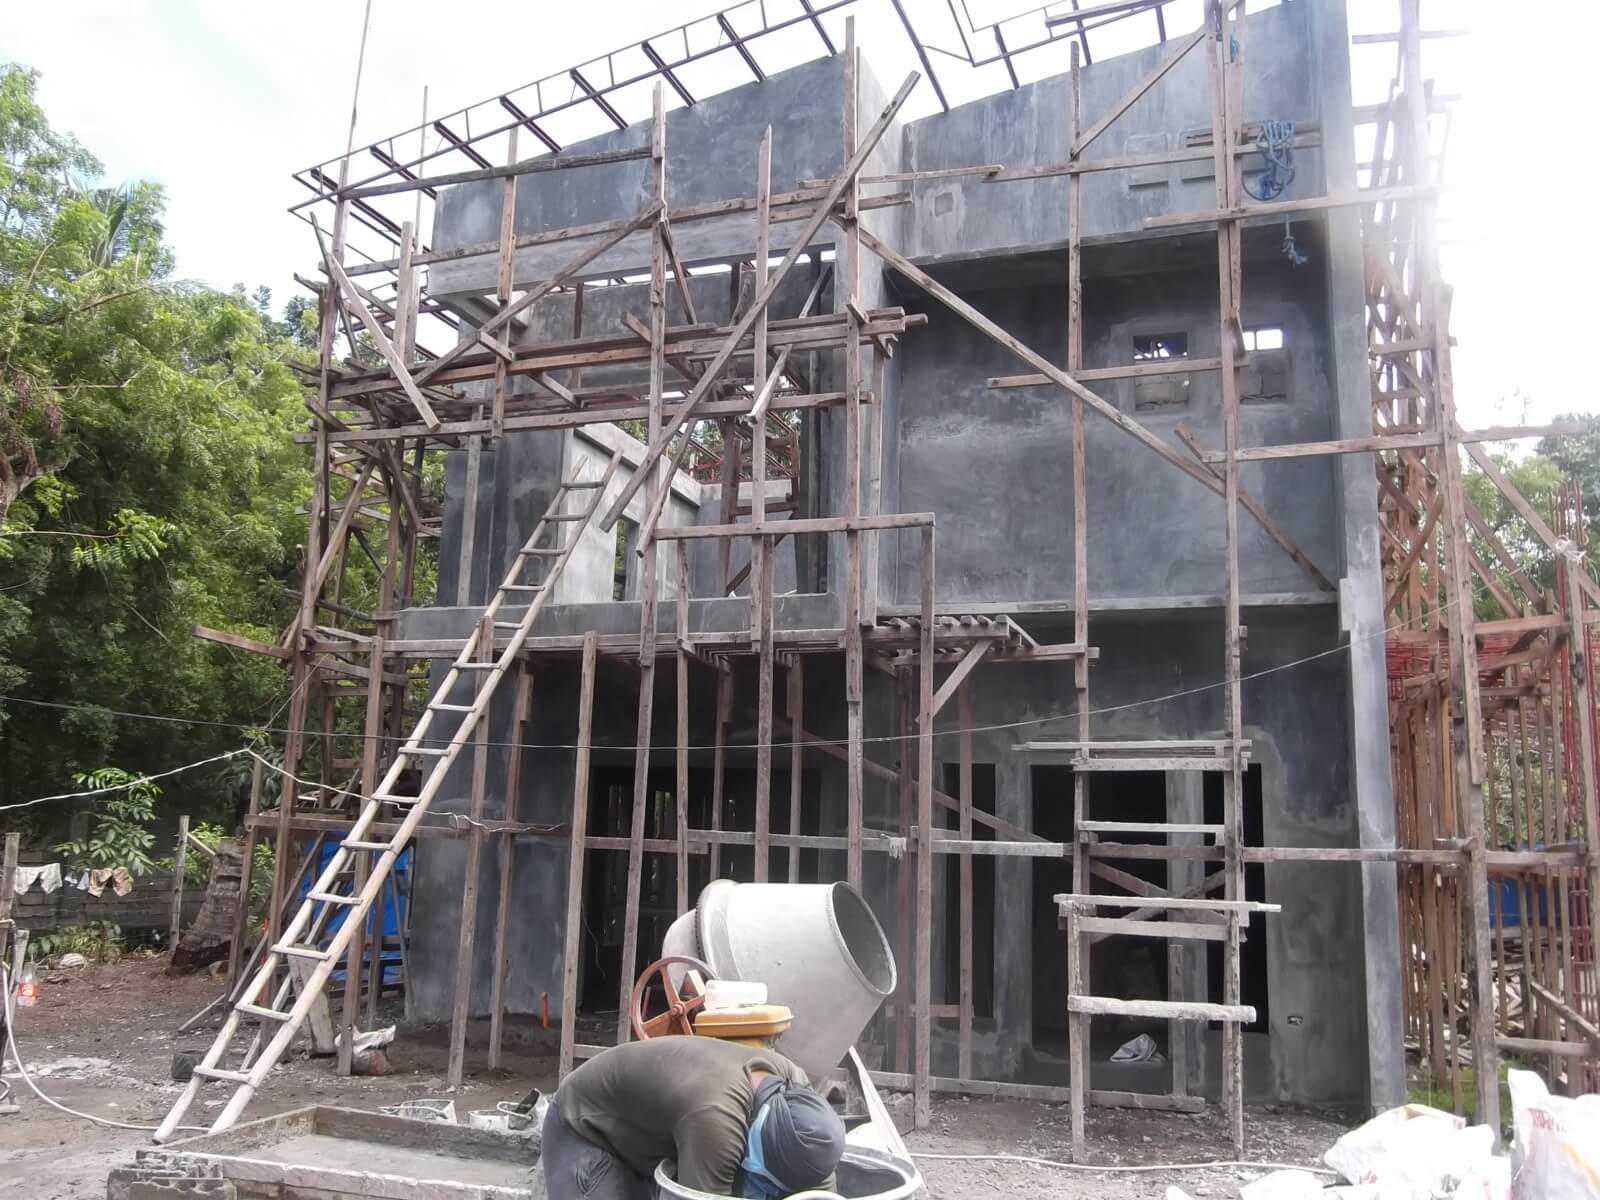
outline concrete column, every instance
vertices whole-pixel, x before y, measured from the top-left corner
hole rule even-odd
[[[1377,498],[1372,455],[1356,454],[1336,457],[1342,508],[1344,572],[1340,584],[1341,627],[1348,637],[1350,777],[1355,799],[1357,845],[1367,849],[1395,846],[1384,643],[1383,581],[1380,561]],[[1406,1094],[1396,867],[1389,864],[1362,864],[1362,876],[1367,1042],[1367,1100],[1370,1109],[1380,1110],[1402,1102]],[[1354,209],[1338,209],[1327,214],[1328,300],[1335,395],[1335,436],[1343,438],[1371,434],[1371,398],[1365,326],[1365,297],[1359,217]],[[1310,54],[1321,104],[1323,184],[1327,193],[1349,192],[1356,186],[1347,21],[1344,4],[1338,0],[1315,0],[1306,6]]]

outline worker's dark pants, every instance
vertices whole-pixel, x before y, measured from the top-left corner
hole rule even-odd
[[[580,1137],[562,1118],[553,1103],[549,1108],[543,1125],[541,1155],[548,1200],[651,1200],[655,1195],[654,1184],[635,1173],[624,1161],[605,1149]]]

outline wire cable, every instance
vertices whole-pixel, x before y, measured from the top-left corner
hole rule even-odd
[[[249,733],[291,733],[287,728],[232,723],[108,709],[103,706],[53,702],[0,694],[0,703],[14,703],[66,711],[86,709],[124,718],[237,730]],[[1239,676],[1240,685],[1343,653],[1361,644],[1387,638],[1391,633],[1408,628],[1417,621],[1405,621],[1341,643],[1327,649]],[[964,733],[998,732],[1042,726],[1078,718],[1076,707],[1067,711],[1014,721],[934,730],[934,737],[946,738]],[[1156,696],[1089,709],[1088,716],[1105,715],[1169,702],[1229,686],[1226,678]],[[725,750],[781,749],[848,745],[846,738],[807,738],[801,740],[725,743]],[[579,750],[576,742],[489,741],[483,744],[496,748],[547,750]],[[340,732],[335,736],[348,740],[406,743],[411,735],[374,734]],[[917,740],[919,733],[863,736],[862,744],[885,744]],[[590,749],[609,751],[635,751],[638,745],[595,741]],[[714,744],[686,744],[685,750],[710,751],[718,747]],[[1430,615],[1436,619],[1458,601],[1451,599]]]
[[[253,753],[249,748],[240,748],[160,772],[148,774],[116,784],[76,792],[48,795],[10,804],[0,805],[0,812],[16,810],[52,801],[78,799],[121,791],[152,781],[180,774],[197,768],[232,759],[241,755]]]
[[[916,1160],[959,1161],[986,1161],[1025,1164],[1092,1173],[1108,1172],[1139,1173],[1234,1168],[1247,1168],[1277,1170],[1294,1170],[1337,1177],[1338,1173],[1324,1167],[1309,1167],[1296,1164],[1226,1160],[1200,1162],[1124,1165],[1079,1164],[1037,1157],[1006,1154],[948,1154],[912,1152],[911,1157]]]
[[[152,1133],[157,1131],[158,1126],[123,1122],[74,1110],[45,1094],[33,1080],[24,1063],[15,1039],[15,1012],[9,970],[0,962],[0,986],[3,990],[3,1005],[5,1012],[6,1043],[19,1075],[31,1091],[46,1104],[66,1114],[103,1126]],[[206,1133],[206,1126],[178,1126],[179,1131]]]

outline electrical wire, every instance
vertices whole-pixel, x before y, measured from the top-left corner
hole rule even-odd
[[[15,1039],[15,1010],[9,970],[0,962],[0,986],[3,990],[3,1005],[5,1012],[6,1042],[19,1075],[31,1091],[44,1103],[64,1113],[99,1125],[148,1133],[157,1132],[157,1126],[123,1122],[74,1110],[45,1094],[33,1080],[24,1063]],[[206,1133],[206,1126],[177,1126],[178,1131]]]
[[[288,728],[243,724],[110,709],[100,706],[53,702],[0,694],[0,703],[13,703],[65,711],[88,709],[104,714],[131,719],[237,730],[249,733],[291,733]],[[1417,622],[1421,618],[1396,624],[1309,655],[1239,676],[1241,685],[1346,652],[1358,645],[1384,638]],[[965,733],[999,732],[1042,726],[1079,717],[1075,708],[1062,712],[1014,721],[935,730],[934,737],[946,738]],[[1136,700],[1089,709],[1088,716],[1103,715],[1162,704],[1227,687],[1225,679]],[[801,740],[727,743],[721,748],[731,750],[806,748],[847,746],[847,739],[806,738]],[[578,743],[504,741],[485,741],[488,747],[530,750],[580,750]],[[406,743],[411,735],[340,733],[335,736],[348,740]],[[885,744],[917,740],[919,733],[863,736],[862,744]],[[635,751],[638,745],[594,742],[589,749],[609,751]],[[688,744],[683,749],[705,751],[719,748],[714,744]],[[1430,615],[1436,619],[1458,601],[1451,599]]]
[[[52,801],[85,798],[125,790],[155,780],[166,778],[200,767],[232,759],[253,752],[247,748],[240,748],[160,772],[145,775],[116,784],[70,793],[63,793],[38,797],[25,801],[0,806],[0,812],[15,810]]]
[[[1037,1157],[1006,1154],[962,1154],[912,1153],[911,1157],[916,1160],[961,1161],[988,1161],[1024,1164],[1091,1173],[1119,1172],[1124,1173],[1138,1173],[1247,1168],[1273,1170],[1294,1170],[1337,1177],[1337,1172],[1321,1167],[1309,1167],[1296,1164],[1226,1160],[1183,1163],[1116,1165],[1079,1164]]]

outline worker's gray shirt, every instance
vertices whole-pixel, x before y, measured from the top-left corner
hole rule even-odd
[[[661,1159],[676,1158],[678,1182],[691,1189],[731,1196],[744,1154],[754,1092],[750,1072],[760,1070],[806,1086],[810,1083],[803,1071],[774,1051],[751,1049],[709,1037],[670,1036],[629,1043],[603,1052],[576,1069],[561,1085],[554,1100],[562,1117],[577,1135],[614,1153],[647,1180]]]

